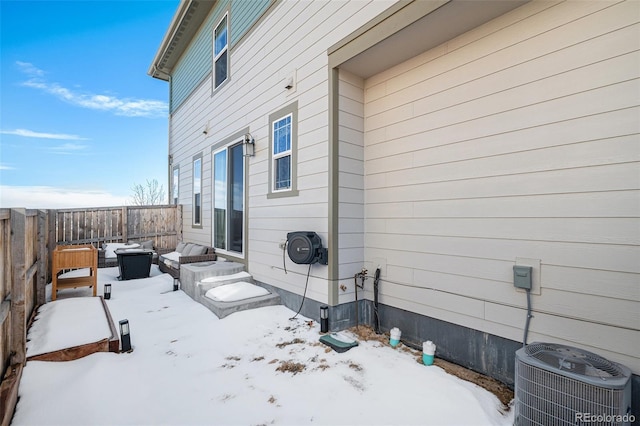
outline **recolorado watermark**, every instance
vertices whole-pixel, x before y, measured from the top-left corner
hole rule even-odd
[[[635,417],[633,414],[627,413],[623,415],[605,414],[600,414],[584,413],[577,412],[575,415],[575,423],[581,424],[577,422],[586,423],[635,423]]]

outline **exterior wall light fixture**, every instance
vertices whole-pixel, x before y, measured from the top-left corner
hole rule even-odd
[[[255,155],[255,141],[251,134],[249,133],[248,133],[244,135],[243,143],[244,147],[244,156],[247,157],[251,157]]]

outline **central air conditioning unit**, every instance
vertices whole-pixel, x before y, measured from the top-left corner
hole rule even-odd
[[[324,265],[328,265],[328,256],[327,249],[323,248],[321,239],[315,232],[307,231],[299,231],[295,232],[287,233],[287,251],[290,258],[295,264],[307,264],[320,263]]]
[[[604,424],[629,425],[631,417],[631,372],[627,367],[607,360],[593,353],[573,347],[547,343],[532,343],[516,351],[515,376],[515,425],[535,425],[552,426],[559,425]]]

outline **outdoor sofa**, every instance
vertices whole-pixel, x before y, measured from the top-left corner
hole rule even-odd
[[[182,242],[177,245],[175,250],[168,253],[160,254],[158,258],[158,265],[161,272],[168,273],[174,278],[180,278],[180,265],[192,263],[215,261],[217,256],[213,247],[199,244]]]
[[[115,252],[117,250],[127,250],[136,249],[153,250],[153,263],[157,263],[158,257],[161,254],[170,252],[173,249],[163,249],[154,247],[153,240],[148,240],[146,241],[130,241],[126,243],[104,243],[101,248],[98,249],[98,268],[111,267],[117,267],[118,263],[117,256]]]

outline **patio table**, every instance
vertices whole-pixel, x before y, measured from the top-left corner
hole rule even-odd
[[[126,280],[144,278],[150,277],[150,269],[153,257],[153,250],[135,249],[121,249],[115,251],[120,275],[118,278],[121,280]]]

